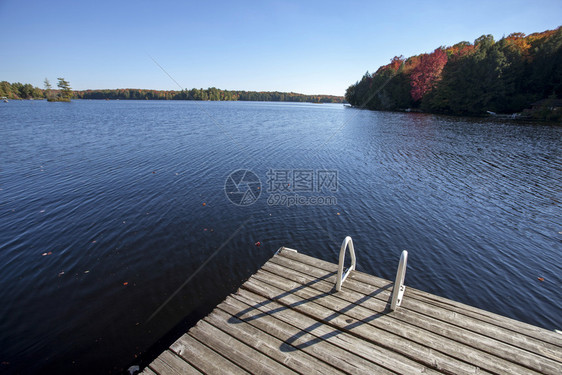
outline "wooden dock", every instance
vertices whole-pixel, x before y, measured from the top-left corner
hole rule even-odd
[[[338,265],[300,254],[293,250],[284,248],[273,257],[234,294],[218,305],[210,315],[200,321],[143,370],[142,374],[315,374],[418,374],[562,374],[562,335],[437,296],[407,287],[400,307],[395,312],[389,309],[393,283],[358,271],[352,271],[339,293],[333,291]]]

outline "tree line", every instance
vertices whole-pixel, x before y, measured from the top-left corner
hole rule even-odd
[[[237,91],[222,90],[214,87],[205,89],[177,90],[118,89],[72,91],[71,99],[150,100],[199,100],[222,101],[267,101],[290,102],[337,103],[342,103],[344,98],[340,96],[322,95],[308,95],[289,92],[271,92]],[[0,97],[6,97],[10,99],[40,99],[54,97],[68,97],[68,82],[64,81],[65,87],[54,91],[46,78],[45,83],[45,89],[36,88],[30,84],[12,83],[5,81],[0,82]]]
[[[376,110],[420,110],[428,112],[461,115],[481,115],[489,111],[499,113],[514,113],[522,111],[541,99],[549,98],[553,100],[562,98],[562,26],[556,29],[532,34],[514,33],[496,42],[492,35],[483,35],[473,42],[461,42],[449,47],[440,47],[430,53],[405,58],[401,56],[394,57],[389,64],[382,66],[373,74],[367,73],[358,81],[347,89],[345,97],[351,105]]]
[[[342,103],[344,98],[339,96],[323,95],[308,95],[290,92],[267,92],[222,90],[214,87],[204,89],[178,90],[157,90],[135,89],[120,89],[92,90],[74,91],[74,98],[81,99],[121,99],[126,100],[130,99],[137,100],[193,100],[226,101],[268,101],[291,102],[335,103]]]

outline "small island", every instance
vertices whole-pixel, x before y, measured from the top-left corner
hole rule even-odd
[[[61,89],[55,93],[52,90],[51,85],[47,77],[44,82],[45,86],[45,96],[49,102],[70,102],[73,95],[72,90],[68,81],[63,78],[57,78],[58,82],[57,86]]]

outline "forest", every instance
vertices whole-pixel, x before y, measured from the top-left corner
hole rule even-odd
[[[213,87],[205,89],[198,89],[194,88],[190,90],[172,91],[147,90],[135,89],[97,90],[74,91],[74,97],[78,99],[131,99],[142,100],[146,99],[151,100],[198,100],[221,101],[269,101],[292,102],[334,103],[343,103],[344,97],[325,95],[308,95],[289,92],[266,92],[244,91],[235,91],[223,90]]]
[[[5,97],[9,99],[42,99],[47,98],[47,90],[43,90],[39,88],[35,87],[30,84],[23,84],[18,82],[14,83],[10,83],[6,81],[0,81],[0,97]]]
[[[538,101],[559,103],[562,96],[562,26],[556,29],[528,35],[521,33],[514,33],[497,41],[490,35],[484,35],[478,38],[472,43],[464,41],[449,47],[442,46],[432,52],[406,58],[399,56],[392,58],[389,64],[382,66],[372,74],[368,72],[357,82],[347,89],[345,98],[353,106],[375,110],[401,110],[460,115],[482,115],[488,113],[508,114],[519,113],[529,108]],[[555,119],[562,117],[562,112],[548,114]],[[551,105],[551,112],[559,109]]]
[[[223,90],[212,87],[207,89],[196,89],[176,91],[172,90],[123,89],[90,90],[72,91],[72,99],[149,100],[199,100],[222,101],[267,101],[290,102],[335,103],[342,103],[345,99],[339,96],[323,95],[308,95],[289,92],[266,92],[244,91],[235,91]],[[55,95],[59,95],[59,90],[52,90],[49,88],[44,90],[33,86],[30,84],[12,83],[3,80],[0,84],[0,97],[6,97],[9,99],[41,99],[46,98],[50,94]]]

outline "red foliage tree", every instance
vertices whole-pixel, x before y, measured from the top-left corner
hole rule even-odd
[[[474,45],[468,42],[461,42],[449,47],[448,46],[445,50],[446,54],[447,52],[448,59],[455,58],[461,58],[468,55],[474,51]]]
[[[441,73],[447,61],[447,54],[443,49],[439,48],[430,54],[425,54],[420,56],[419,64],[412,70],[411,79],[411,96],[414,101],[418,101],[422,99],[425,94],[432,89],[434,85],[441,77]]]
[[[396,72],[397,72],[404,62],[405,60],[403,56],[402,55],[400,56],[395,56],[395,57],[391,59],[390,68]]]

